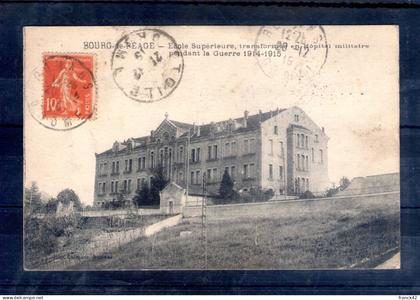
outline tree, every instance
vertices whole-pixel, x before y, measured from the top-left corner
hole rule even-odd
[[[41,194],[37,185],[36,182],[32,182],[30,188],[25,188],[25,204],[26,212],[30,213],[33,212],[38,212],[42,209],[43,205],[41,199]]]
[[[137,190],[133,200],[138,206],[144,206],[151,205],[151,198],[149,186],[145,183],[144,183],[139,190]]]
[[[234,183],[231,178],[227,170],[225,170],[223,175],[222,180],[220,184],[219,191],[219,195],[223,198],[227,199],[231,199],[234,193],[233,187],[234,185]]]
[[[153,172],[153,177],[151,178],[150,197],[150,205],[159,205],[160,203],[160,192],[164,189],[168,182],[164,174],[164,170],[162,166],[158,166]]]
[[[58,202],[56,198],[50,198],[46,204],[45,207],[45,212],[48,214],[55,214],[57,208]]]
[[[345,189],[350,185],[350,181],[347,177],[343,176],[340,180],[340,190],[344,190]]]
[[[76,193],[71,189],[67,189],[69,188],[62,190],[57,196],[57,200],[58,202],[62,202],[64,204],[68,204],[71,202],[73,202],[75,210],[82,210],[82,205],[80,199]]]

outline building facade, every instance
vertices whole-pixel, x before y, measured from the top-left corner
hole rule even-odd
[[[248,191],[253,188],[272,189],[276,195],[298,195],[308,190],[316,193],[323,192],[328,185],[328,137],[322,128],[315,124],[304,111],[297,107],[292,107],[250,115],[246,110],[242,117],[201,125],[197,125],[170,120],[167,114],[161,124],[147,136],[138,138],[131,138],[122,142],[115,141],[112,148],[100,154],[96,154],[96,169],[94,195],[94,206],[100,206],[117,199],[118,193],[123,192],[130,197],[144,184],[149,184],[155,168],[161,167],[166,177],[171,181],[182,187],[188,187],[190,191],[199,190],[204,176],[207,183],[207,190],[216,195],[225,169],[234,180],[234,188],[238,191]]]

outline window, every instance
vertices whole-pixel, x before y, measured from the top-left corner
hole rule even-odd
[[[98,183],[98,194],[100,194],[102,189],[102,183]]]
[[[145,155],[142,159],[142,169],[145,169],[146,167],[146,159]]]
[[[227,142],[225,144],[225,157],[227,157],[231,155],[231,149],[230,144],[231,143]]]
[[[200,160],[200,150],[199,146],[196,150],[196,161],[199,162]]]
[[[184,175],[182,171],[181,172],[180,171],[178,175],[178,179],[180,182],[184,182]]]
[[[211,182],[211,169],[207,169],[207,182]]]
[[[283,180],[283,166],[279,166],[279,176],[280,180]]]
[[[230,174],[229,168],[227,165],[224,169],[224,172],[227,172],[230,176],[229,172]]]
[[[119,161],[117,161],[116,164],[116,173],[119,173]]]
[[[137,180],[137,190],[140,190],[142,187],[141,183],[141,179],[139,177]]]
[[[305,148],[308,149],[308,136],[305,136]]]
[[[159,159],[160,159],[159,161],[162,165],[163,161],[163,157],[164,153],[162,148],[160,151],[160,154]]]
[[[195,172],[193,171],[191,171],[191,175],[190,182],[192,184],[194,184],[194,176]]]
[[[300,134],[297,134],[296,137],[296,147],[298,148],[300,145]]]
[[[269,164],[269,179],[273,179],[273,165],[271,164]]]
[[[217,168],[213,168],[212,172],[213,172],[212,176],[212,180],[213,182],[217,182],[218,180],[218,172]]]
[[[299,122],[299,115],[297,114],[294,115],[295,122]]]
[[[185,147],[181,146],[179,148],[179,162],[184,162],[184,148]]]
[[[128,193],[131,193],[131,181],[133,180],[129,179],[128,182]]]
[[[312,162],[314,162],[314,148],[311,148],[311,154]]]
[[[235,166],[231,166],[230,169],[229,174],[230,174],[232,181],[236,176],[236,168]]]
[[[155,162],[154,161],[154,153],[153,150],[150,154],[150,168],[152,168],[153,170]]]
[[[254,178],[255,176],[255,167],[254,163],[251,163],[249,166],[249,173],[251,178]]]
[[[128,161],[126,158],[125,163],[125,172],[129,171],[128,170]]]
[[[141,164],[142,166],[142,159],[140,156],[138,159],[138,168],[137,169],[138,171],[142,169]]]
[[[269,154],[272,155],[273,155],[273,141],[271,138],[269,141],[269,150],[270,148],[269,152],[270,150]]]
[[[255,144],[255,139],[250,139],[250,151],[251,153],[255,153],[256,149]]]
[[[320,163],[323,163],[323,150],[321,149],[319,150],[320,158]]]
[[[218,149],[217,145],[214,145],[213,148],[213,153],[214,159],[217,159],[218,155]]]
[[[280,154],[283,158],[284,155],[284,152],[283,143],[281,140],[279,144],[280,144]]]
[[[299,135],[301,136],[301,141],[300,145],[303,149],[304,147],[304,135],[303,134]]]
[[[249,178],[248,170],[248,166],[246,163],[243,167],[243,177],[245,178]]]
[[[309,171],[308,156],[305,156],[305,159],[306,171]]]
[[[111,193],[114,193],[115,192],[114,185],[114,181],[112,181],[111,184]]]
[[[102,186],[102,194],[105,194],[106,184],[107,183],[103,183]]]
[[[129,159],[128,171],[131,172],[132,170],[132,159]]]
[[[209,145],[208,148],[208,153],[207,158],[209,161],[212,157],[212,146]]]
[[[278,135],[278,126],[274,126],[274,134],[277,135]]]
[[[196,153],[195,155],[195,149],[191,149],[191,162],[195,162],[195,161],[196,155],[195,157]]]
[[[124,180],[124,183],[123,188],[124,192],[127,192],[127,180]]]
[[[319,141],[318,136],[316,133],[315,138],[315,142],[318,142]]]
[[[118,193],[118,181],[115,181],[115,187],[114,192],[117,193]]]
[[[116,163],[114,162],[112,162],[112,174],[115,174],[116,173],[115,169],[116,171]]]
[[[237,153],[237,146],[236,141],[232,141],[231,144],[231,153],[232,155],[236,155]]]
[[[234,179],[236,176],[236,167],[235,166],[231,166],[231,170],[230,174],[232,179]]]
[[[197,170],[196,173],[196,184],[201,184],[201,179],[200,172],[201,174],[200,170]]]
[[[297,154],[297,160],[296,158],[297,162],[297,170],[300,170],[300,156],[301,155]]]
[[[249,141],[250,140],[246,139],[244,141],[244,146],[243,151],[244,153],[248,153],[250,152],[249,149]]]

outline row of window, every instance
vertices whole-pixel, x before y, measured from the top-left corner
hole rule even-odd
[[[304,178],[299,177],[295,178],[295,193],[298,194],[303,193],[310,190],[309,185],[309,180],[308,178]]]
[[[301,171],[309,171],[309,169],[308,156],[306,155],[301,154],[297,154],[296,157],[297,164],[296,162],[295,166],[296,164],[296,170]]]
[[[270,155],[274,155],[275,149],[274,143],[273,139],[269,139],[269,153]],[[283,142],[281,141],[279,141],[278,146],[278,152],[277,152],[280,156],[284,156],[284,151]]]
[[[172,148],[164,147],[166,148],[160,150],[159,155],[160,162],[163,166],[171,164],[173,156],[172,153]],[[224,156],[227,157],[237,155],[237,141],[229,141],[224,144]],[[255,153],[256,149],[255,138],[243,140],[243,154]],[[219,158],[219,150],[218,145],[208,145],[207,156],[207,160],[215,160]],[[190,150],[190,160],[192,163],[201,161],[201,147],[195,147]],[[137,171],[146,169],[146,156],[142,156],[138,158]],[[133,168],[133,163],[132,159],[126,159],[124,171],[126,173],[132,172]],[[119,174],[120,170],[120,162],[115,160],[112,164],[112,174]],[[102,176],[107,174],[107,163],[99,163],[99,175]],[[184,153],[184,147],[180,145],[178,153],[178,161],[183,163]],[[154,151],[151,151],[149,160],[150,168],[155,168],[155,158]]]
[[[120,190],[119,187],[119,181],[111,181],[111,188],[110,193],[112,194],[116,194],[120,192],[129,193],[133,192],[132,191],[132,181],[131,179],[127,179],[122,181],[122,185]],[[106,183],[104,182],[99,182],[98,185],[98,194],[103,196],[106,192]],[[141,189],[142,185],[148,184],[146,178],[138,178],[137,181],[137,190]]]
[[[268,176],[269,180],[273,180],[274,176],[273,164],[269,164],[268,172]],[[284,171],[283,166],[279,166],[279,180],[283,180],[284,178]]]
[[[219,182],[224,174],[219,174],[218,168],[209,168],[205,171],[204,176],[206,176],[206,183],[212,183]],[[255,168],[255,163],[247,163],[242,166],[242,179],[251,179],[256,177]],[[202,175],[201,170],[194,170],[190,172],[190,184],[202,184]],[[224,169],[230,176],[234,181],[237,177],[236,165],[226,166]]]

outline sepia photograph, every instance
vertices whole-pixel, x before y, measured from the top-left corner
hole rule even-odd
[[[160,26],[24,27],[24,186],[23,241],[24,269],[28,271],[129,270],[305,270],[400,269],[399,26],[305,26]]]

